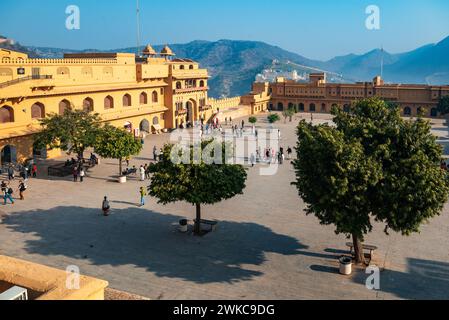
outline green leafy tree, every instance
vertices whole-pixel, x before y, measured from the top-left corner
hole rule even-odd
[[[443,115],[449,114],[449,96],[445,96],[441,98],[440,98],[439,102],[437,106],[437,110]]]
[[[280,117],[279,116],[277,113],[273,113],[273,114],[268,115],[267,119],[270,124],[274,124],[276,122],[280,121]]]
[[[283,114],[285,118],[285,119],[289,118],[289,121],[292,122],[292,118],[295,113],[296,113],[295,111],[296,105],[291,107],[290,107],[286,110],[283,112]]]
[[[34,136],[34,146],[39,149],[47,148],[52,149],[60,149],[70,154],[74,153],[81,157],[86,149],[94,146],[100,127],[101,120],[98,114],[89,113],[82,110],[73,109],[73,108],[66,109],[62,115],[55,114],[51,114],[47,117],[41,120],[40,123],[42,130]]]
[[[119,175],[121,176],[123,171],[122,168],[122,163],[124,158],[139,154],[142,148],[142,144],[140,140],[136,139],[132,134],[123,129],[115,127],[110,125],[106,125],[100,130],[95,143],[95,152],[99,154],[101,157],[115,159],[119,159]]]
[[[194,231],[197,235],[201,234],[200,224],[201,216],[201,205],[211,205],[233,197],[244,192],[247,174],[243,166],[239,165],[229,164],[229,158],[226,158],[226,151],[228,147],[224,144],[211,140],[201,142],[201,150],[210,150],[210,153],[202,152],[212,159],[221,159],[221,161],[212,161],[205,159],[205,156],[195,157],[196,161],[193,160],[194,156],[193,145],[183,151],[172,145],[165,145],[163,149],[163,155],[161,161],[150,165],[150,172],[153,173],[149,190],[150,195],[157,198],[159,203],[164,204],[180,201],[184,201],[193,205],[196,207],[196,218]],[[178,156],[187,159],[178,164],[179,161],[174,161]],[[190,154],[185,152],[189,150]]]
[[[304,121],[299,124],[298,129],[297,159],[293,163],[297,179],[293,183],[307,205],[307,214],[314,214],[323,225],[335,225],[337,234],[352,236],[357,263],[365,262],[362,245],[365,235],[372,231],[372,221],[385,224],[385,234],[390,230],[407,235],[418,232],[421,224],[440,214],[449,194],[449,183],[447,173],[439,168],[443,149],[436,143],[436,139],[431,133],[430,124],[420,118],[413,122],[402,120],[398,109],[389,107],[384,101],[377,99],[369,99],[357,102],[348,113],[334,107],[332,111],[336,127],[325,125],[314,126]]]
[[[249,118],[249,123],[253,124],[253,125],[257,123],[257,118],[252,116],[252,117]]]

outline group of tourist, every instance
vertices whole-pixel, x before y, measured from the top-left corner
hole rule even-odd
[[[26,180],[30,177],[36,178],[37,176],[37,170],[38,172],[37,165],[31,162],[25,165],[20,165],[18,170],[22,179]],[[13,165],[9,164],[6,168],[7,169],[1,170],[0,171],[1,174],[4,170],[7,174],[8,178],[9,181],[14,180],[15,180],[16,176],[16,174],[15,176],[16,171]]]
[[[8,199],[11,204],[15,204],[13,196],[14,192],[14,190],[11,181],[5,181],[5,180],[1,182],[1,193],[3,197],[3,205],[7,205]],[[20,179],[17,189],[19,192],[20,200],[24,200],[25,199],[24,194],[28,187],[25,181]]]

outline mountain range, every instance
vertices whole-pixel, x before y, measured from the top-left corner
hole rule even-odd
[[[216,41],[194,41],[184,44],[169,44],[178,57],[185,57],[197,61],[204,67],[208,69],[211,76],[209,83],[211,88],[210,95],[216,97],[241,95],[248,92],[257,74],[272,66],[274,60],[318,69],[336,73],[348,81],[369,81],[381,72],[381,63],[383,59],[383,76],[386,82],[426,84],[449,84],[449,36],[439,43],[427,45],[405,53],[393,54],[381,49],[376,49],[361,55],[353,54],[336,57],[327,61],[309,59],[300,55],[263,42],[253,41],[222,40]],[[63,53],[72,52],[98,52],[99,50],[92,49],[82,50],[70,50],[59,48],[54,48],[23,46],[17,43],[8,47],[14,50],[27,52],[33,57],[62,57]],[[109,50],[106,52],[136,52],[136,47]],[[158,51],[162,49],[161,45],[153,47]]]

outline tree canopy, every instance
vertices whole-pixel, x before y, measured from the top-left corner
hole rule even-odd
[[[277,113],[273,113],[269,115],[268,115],[267,119],[270,124],[272,124],[276,122],[280,121],[280,117],[279,116]]]
[[[341,233],[353,237],[357,262],[364,262],[362,243],[366,234],[372,231],[374,221],[385,224],[385,233],[391,230],[407,235],[419,231],[419,227],[433,217],[439,215],[449,195],[449,182],[447,173],[440,168],[442,149],[431,132],[430,124],[420,118],[414,122],[402,120],[398,108],[390,106],[382,100],[374,98],[357,102],[347,113],[336,107],[332,109],[336,126],[322,125],[314,126],[303,120],[298,127],[297,159],[293,163],[296,174],[296,180],[293,184],[297,187],[299,194],[307,204],[307,214],[315,214],[323,225],[335,224],[337,234]]]
[[[81,157],[87,148],[94,146],[100,127],[100,119],[98,114],[89,113],[82,110],[77,110],[70,108],[65,110],[62,115],[55,114],[51,114],[47,117],[41,120],[40,123],[42,130],[34,136],[34,143],[35,147],[40,149],[45,148],[54,149],[58,148],[71,154],[74,153]]]
[[[200,235],[201,205],[209,205],[217,203],[243,193],[245,186],[247,175],[246,170],[240,165],[230,164],[225,150],[229,147],[224,144],[213,140],[201,142],[201,157],[195,157],[194,144],[182,149],[169,144],[164,146],[161,159],[158,163],[154,163],[150,165],[149,169],[152,174],[149,189],[149,194],[157,198],[159,203],[166,204],[179,201],[184,201],[196,206],[196,214],[195,233]],[[174,161],[178,156],[185,159],[182,163],[177,163],[180,161]],[[214,159],[220,159],[220,161],[208,161],[206,157]]]
[[[249,123],[254,124],[258,123],[257,122],[257,118],[253,116],[249,117]]]
[[[443,115],[449,114],[449,96],[445,96],[441,98],[440,98],[439,102],[437,106],[437,110]]]
[[[142,148],[142,144],[140,140],[136,139],[132,134],[128,132],[123,129],[115,127],[110,125],[105,125],[98,133],[95,143],[95,152],[104,158],[119,159],[119,166],[120,176],[122,173],[122,162],[123,158],[124,158],[139,154]]]

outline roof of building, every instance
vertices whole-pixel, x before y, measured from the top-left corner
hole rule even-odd
[[[145,48],[142,53],[145,55],[156,55],[157,53],[154,49],[149,43]]]
[[[165,45],[163,49],[162,49],[160,54],[163,55],[169,56],[173,56],[175,55],[171,49],[167,44],[166,47]]]
[[[190,59],[182,58],[178,58],[171,61],[173,62],[186,63],[186,62],[189,63],[194,63],[194,61]]]

